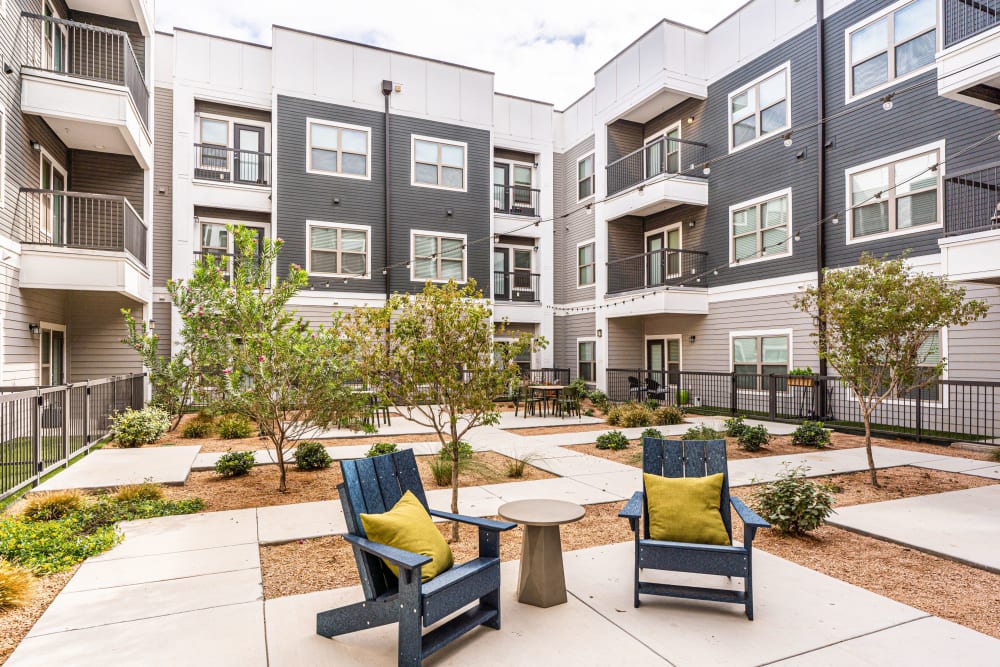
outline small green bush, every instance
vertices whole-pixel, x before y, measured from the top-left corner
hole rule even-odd
[[[629,444],[628,439],[621,431],[612,431],[604,433],[597,437],[596,444],[597,449],[606,450],[621,450],[627,448]]]
[[[196,418],[190,421],[182,427],[181,435],[183,438],[190,439],[204,438],[208,437],[213,433],[214,427],[212,422]]]
[[[148,406],[138,410],[134,410],[130,408],[111,416],[111,433],[115,441],[122,447],[137,447],[155,442],[170,428],[170,415],[159,407]]]
[[[660,405],[659,401],[655,399],[648,399],[641,404],[647,407],[651,410],[656,410]]]
[[[606,411],[605,418],[606,423],[612,426],[616,426],[620,425],[620,420],[622,412],[621,406],[613,406]]]
[[[382,455],[394,453],[398,451],[398,447],[395,443],[387,442],[374,443],[367,452],[365,456],[369,458]]]
[[[776,481],[763,485],[756,490],[754,497],[754,510],[778,531],[787,534],[800,535],[813,530],[822,525],[833,511],[832,506],[833,501],[830,488],[807,479],[804,474],[809,468],[802,466],[789,469],[786,463],[785,470]]]
[[[596,408],[606,412],[610,405],[609,397],[604,392],[595,389],[586,394],[587,397]]]
[[[80,532],[87,535],[108,528],[113,528],[117,522],[193,513],[204,509],[204,502],[198,498],[175,501],[160,499],[137,497],[126,500],[118,500],[115,496],[102,494],[81,510],[66,518],[76,522]]]
[[[457,442],[458,460],[460,464],[473,460],[474,455],[474,451],[471,445],[464,441]],[[442,460],[452,461],[452,451],[450,445],[445,445],[439,450],[438,457]]]
[[[584,416],[593,417],[595,413],[593,408],[592,408],[587,407],[583,412]]]
[[[113,496],[114,500],[125,503],[134,502],[162,500],[164,495],[162,489],[159,485],[148,481],[138,484],[124,485],[118,488]]]
[[[654,410],[652,423],[656,425],[674,425],[683,423],[683,412],[678,406],[662,406]]]
[[[217,425],[219,437],[226,439],[242,439],[254,436],[254,428],[252,422],[244,416],[235,414],[230,414],[220,418]]]
[[[653,428],[647,428],[642,432],[641,437],[643,439],[647,438],[658,439],[663,439],[664,437],[661,431],[657,429]]]
[[[806,420],[792,433],[792,445],[805,446],[820,448],[825,448],[831,443],[830,434],[824,426],[823,422],[816,422]]]
[[[295,450],[295,459],[297,468],[304,471],[322,469],[328,468],[332,464],[333,459],[322,444],[316,441],[305,441],[298,444]]]
[[[681,437],[682,440],[714,440],[723,439],[724,433],[716,430],[706,425],[702,424],[688,429]]]
[[[724,421],[727,437],[739,438],[749,426],[744,421],[744,417],[740,415],[726,420]]]
[[[771,436],[764,425],[758,425],[756,426],[745,426],[738,439],[739,446],[746,451],[753,452],[758,451],[769,443]]]
[[[29,601],[33,593],[35,581],[31,571],[26,568],[0,560],[0,610],[20,606]]]
[[[85,497],[81,491],[73,489],[37,493],[27,496],[21,511],[22,516],[29,521],[46,521],[60,519],[83,507],[85,503]]]
[[[429,467],[436,486],[450,486],[452,479],[452,460],[446,459],[440,457],[436,457],[430,461]]]
[[[220,457],[215,466],[215,472],[223,477],[235,477],[245,475],[251,471],[255,464],[254,452],[250,451],[240,451],[236,452],[228,451]]]

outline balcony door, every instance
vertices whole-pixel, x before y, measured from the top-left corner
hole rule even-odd
[[[680,139],[680,125],[676,124],[663,132],[645,139],[644,179],[649,179],[664,173],[678,174],[680,161],[680,142],[675,140]]]
[[[40,330],[40,347],[39,356],[40,378],[39,384],[45,386],[65,384],[66,336],[65,326],[42,322]]]
[[[264,128],[260,127],[234,124],[234,140],[236,181],[240,183],[257,184],[265,184],[267,166],[264,161]]]
[[[494,208],[496,212],[509,213],[521,215],[537,215],[532,195],[533,175],[533,167],[516,163],[494,162]]]
[[[40,177],[39,181],[41,190],[39,212],[40,218],[39,223],[40,231],[44,241],[57,245],[64,245],[67,241],[66,217],[64,197],[58,193],[66,190],[66,171],[47,154],[43,151],[41,155]],[[84,243],[86,239],[77,241]]]
[[[42,68],[50,71],[63,72],[67,70],[66,64],[67,54],[68,34],[66,26],[51,20],[43,21],[42,30]],[[62,19],[55,10],[53,5],[50,1],[46,0],[44,4],[44,16],[53,19]]]
[[[251,229],[255,235],[255,246],[254,261],[259,264],[264,240],[268,231],[264,227],[237,223],[229,223],[222,221],[200,219],[199,223],[200,251],[201,256],[211,255],[216,257],[218,263],[225,263],[227,277],[231,276],[231,266],[236,260],[235,240],[230,233],[227,227],[228,224],[234,224]]]
[[[680,225],[676,225],[670,228],[646,236],[646,287],[663,285],[667,279],[679,277],[681,270],[680,254],[669,250],[680,250],[682,241]]]
[[[669,386],[677,387],[680,381],[681,359],[680,338],[674,337],[670,338],[646,339],[646,360],[649,377],[655,381],[660,387]]]
[[[537,300],[535,280],[532,271],[532,259],[533,252],[531,248],[509,247],[495,247],[494,252],[494,300],[517,301],[523,301],[532,302]]]

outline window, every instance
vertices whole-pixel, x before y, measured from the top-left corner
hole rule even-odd
[[[790,126],[790,65],[786,64],[781,67],[766,74],[742,89],[729,95],[729,121],[730,127],[729,138],[730,150],[734,150],[785,129]]]
[[[328,123],[324,121],[307,119],[309,150],[307,160],[307,172],[355,178],[370,178],[369,156],[371,151],[371,133],[369,128],[350,125]]]
[[[414,135],[412,149],[413,160],[412,183],[419,186],[436,187],[465,191],[466,153],[466,143],[448,142]]]
[[[465,236],[442,236],[415,232],[412,237],[412,248],[413,252],[411,278],[415,280],[424,281],[445,282],[453,279],[460,282],[465,282]]]
[[[42,32],[42,68],[48,70],[56,72],[66,72],[66,67],[68,32],[67,26],[47,19],[43,23]],[[43,6],[43,12],[44,16],[56,19],[62,18],[55,9],[53,2],[46,0]]]
[[[591,154],[578,161],[578,201],[588,198],[594,194],[594,155]]]
[[[596,341],[578,341],[578,376],[587,382],[594,382],[596,378]]]
[[[730,208],[731,234],[731,251],[730,262],[734,264],[791,255],[791,243],[789,239],[791,200],[791,191],[787,190],[780,193],[774,193],[748,203],[738,204]]]
[[[229,122],[213,118],[199,117],[199,123],[200,139],[199,166],[215,171],[220,170],[225,171],[228,167]]]
[[[43,238],[55,245],[62,245],[67,241],[66,234],[66,221],[64,197],[61,193],[66,190],[67,176],[66,170],[49,155],[43,148],[40,154],[40,177],[39,181],[41,189],[39,207],[39,228]]]
[[[579,245],[577,250],[578,254],[577,260],[578,266],[578,287],[582,287],[594,285],[595,281],[595,243],[591,241],[583,244]]]
[[[737,376],[737,387],[743,389],[765,389],[769,387],[767,375],[787,375],[789,368],[789,342],[790,338],[789,334],[774,335],[763,334],[759,335],[732,335],[732,349],[733,371]],[[785,390],[783,378],[778,390]]]
[[[881,88],[893,81],[917,72],[934,63],[936,47],[937,0],[914,0],[901,5],[898,3],[889,11],[847,31],[848,75],[847,83],[848,99]]]
[[[897,233],[907,233],[940,224],[938,195],[940,170],[931,170],[940,162],[940,148],[926,152],[920,152],[886,162],[867,165],[848,171],[849,198],[851,203],[848,242]]]
[[[259,265],[264,242],[267,232],[267,227],[243,223],[239,223],[216,219],[195,218],[196,230],[199,241],[199,248],[195,253],[196,259],[200,259],[204,256],[209,255],[216,257],[217,265],[223,266],[227,278],[231,276],[230,271],[233,263],[239,259],[236,255],[235,240],[227,227],[231,225],[248,228],[255,233],[255,249],[254,258],[255,264]]]
[[[531,358],[532,355],[530,346],[523,349],[516,355],[512,359],[513,363],[520,369],[520,373],[522,377],[528,377],[532,365]],[[504,339],[494,340],[494,360],[499,362],[507,352],[506,348],[511,344],[511,340]]]
[[[316,223],[309,223],[309,250],[307,272],[312,275],[366,277],[370,275],[369,258],[369,228],[355,225],[331,225]]]

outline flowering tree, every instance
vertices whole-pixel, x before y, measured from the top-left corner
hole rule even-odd
[[[467,432],[476,426],[497,424],[500,416],[493,398],[505,393],[520,374],[514,359],[525,350],[542,348],[546,342],[522,332],[514,341],[494,346],[494,326],[491,307],[471,279],[463,286],[451,281],[444,285],[427,284],[422,292],[412,296],[394,295],[382,308],[360,308],[347,316],[343,331],[357,355],[362,378],[382,397],[406,412],[408,419],[433,429],[452,461],[452,513],[458,513],[459,443]],[[459,539],[457,523],[452,525],[452,542]]]
[[[871,420],[874,412],[886,399],[904,396],[926,387],[939,378],[947,360],[927,349],[928,336],[944,327],[966,325],[985,316],[989,307],[983,302],[965,299],[965,289],[949,282],[947,278],[910,271],[904,257],[893,260],[880,259],[864,252],[857,267],[825,270],[821,286],[809,288],[795,299],[794,307],[819,319],[818,350],[853,393],[859,403],[865,430],[865,443],[872,485],[879,486],[871,448]]]

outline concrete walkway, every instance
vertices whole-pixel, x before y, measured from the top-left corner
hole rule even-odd
[[[172,446],[168,447],[121,449],[102,449],[91,452],[80,461],[38,486],[33,492],[37,492],[75,488],[89,490],[106,489],[128,484],[137,484],[146,481],[171,485],[180,485],[186,481],[199,450],[200,446]]]

